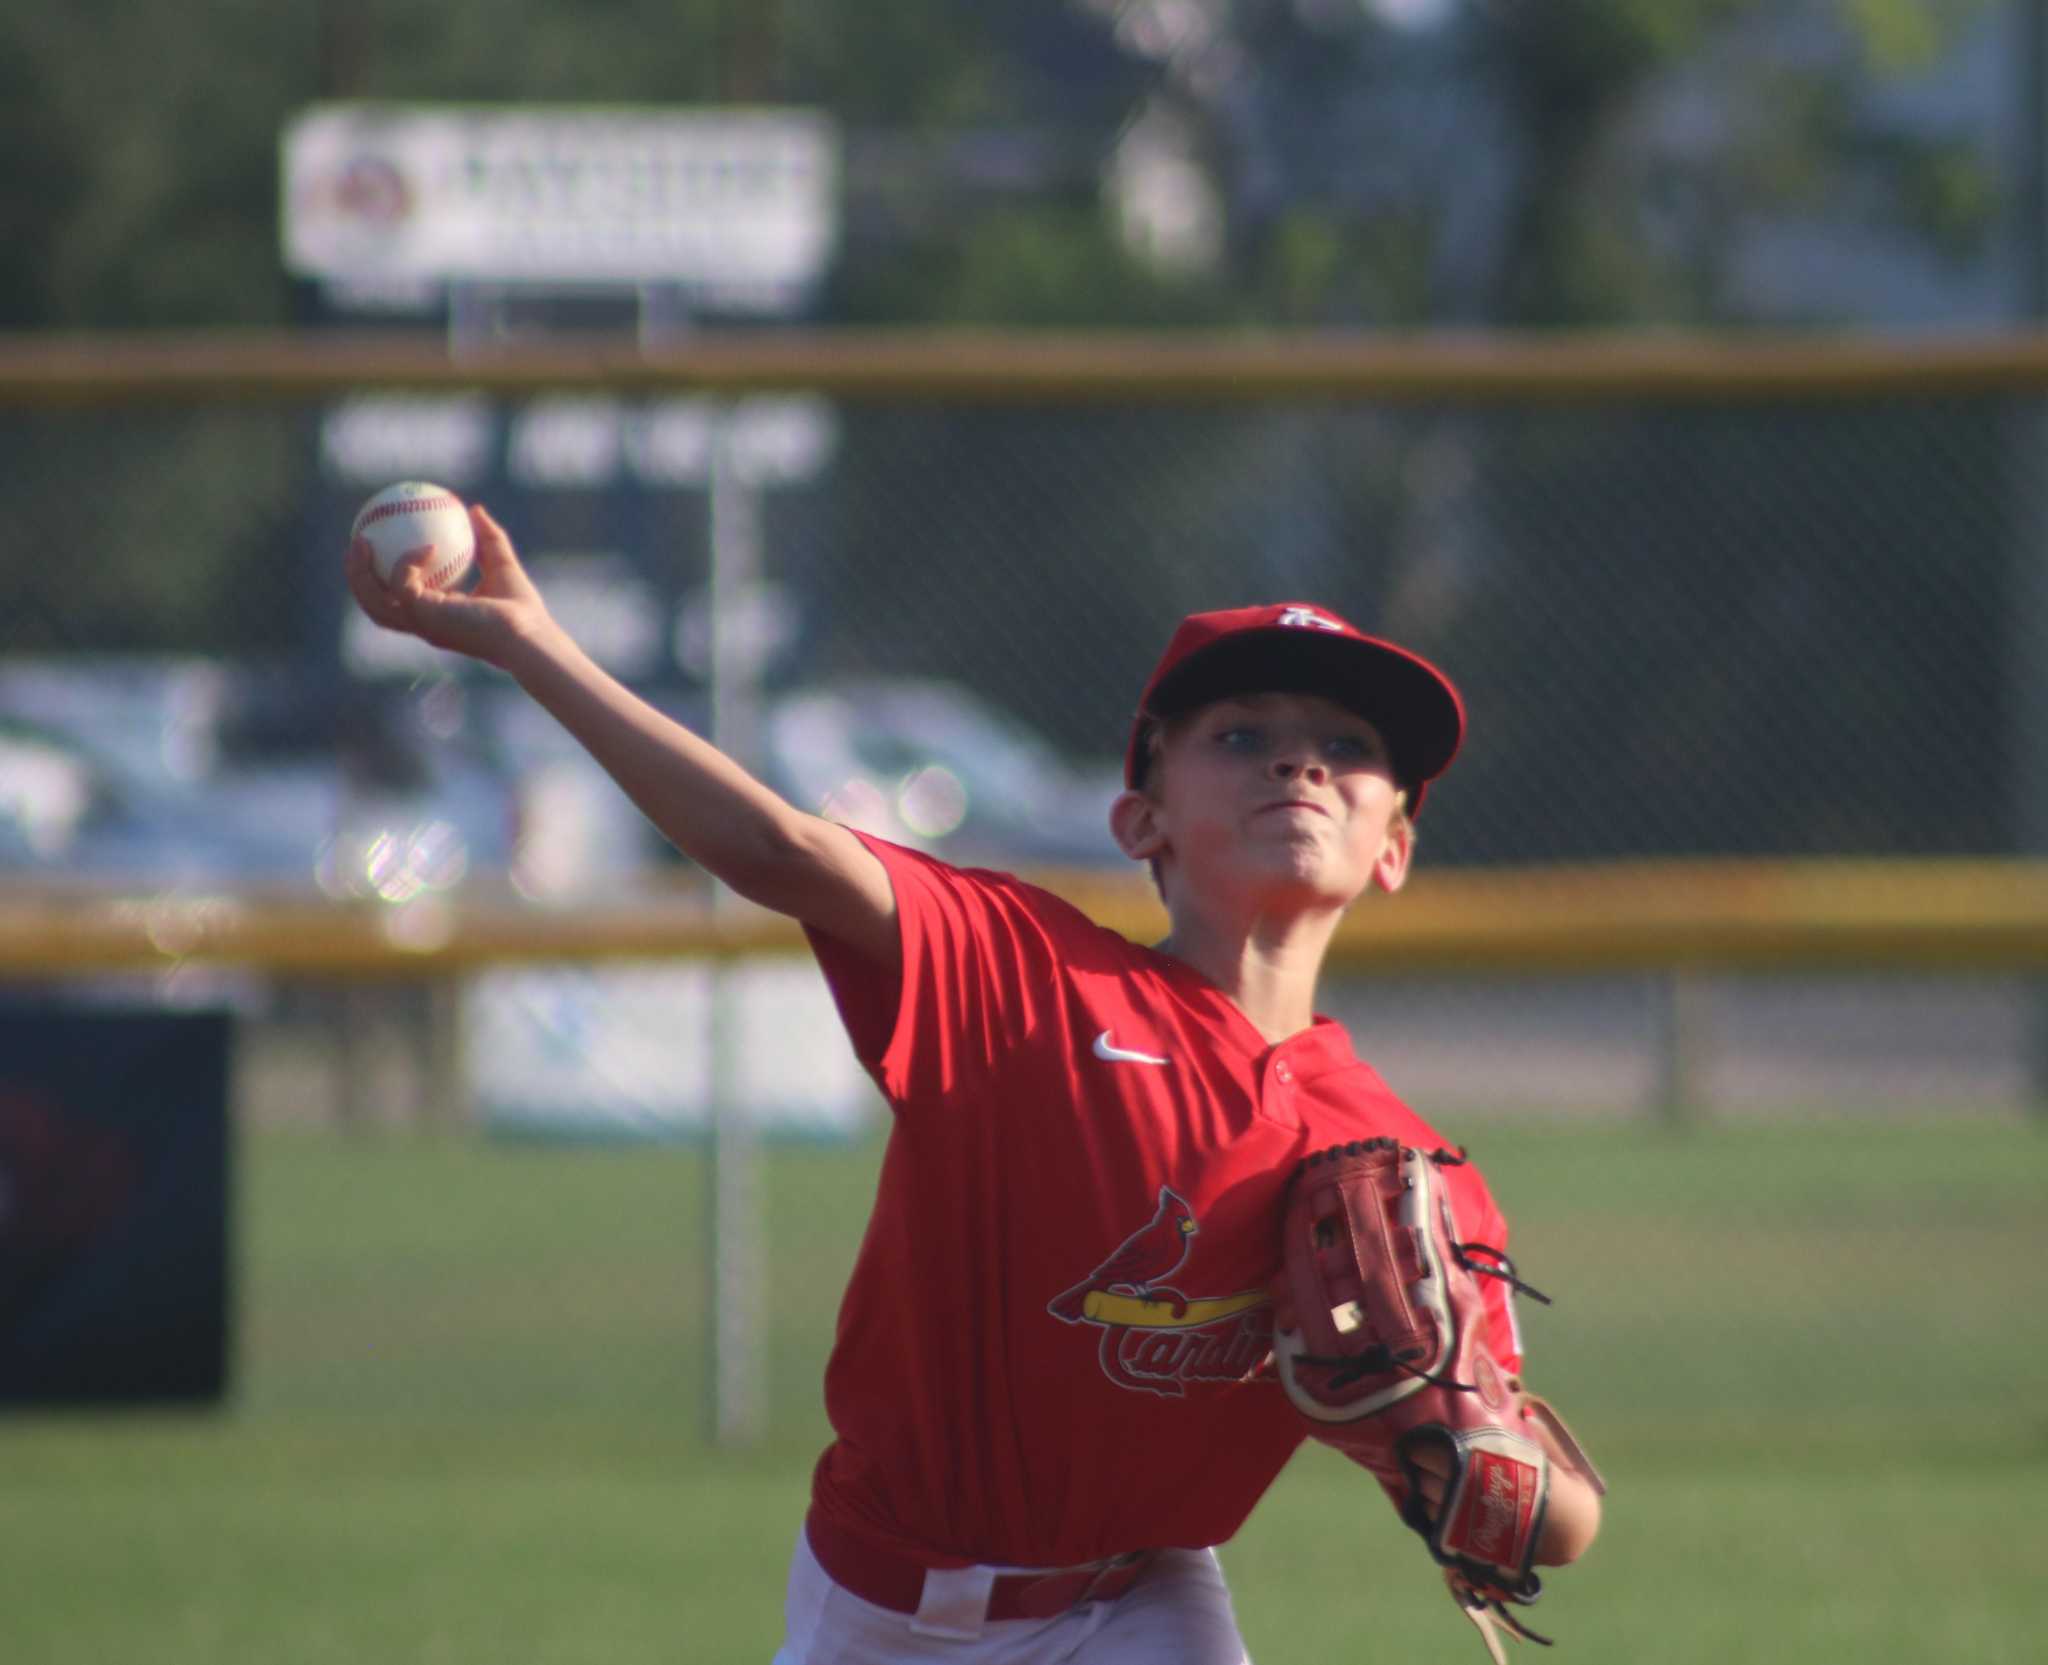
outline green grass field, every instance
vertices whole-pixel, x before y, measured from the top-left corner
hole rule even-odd
[[[743,1455],[716,1451],[704,1437],[702,1162],[684,1150],[547,1150],[474,1141],[276,1131],[245,1138],[238,1154],[238,1388],[232,1405],[212,1415],[16,1415],[0,1421],[0,1659],[31,1665],[219,1665],[223,1662],[445,1665],[766,1661],[779,1634],[781,1580],[823,1430],[817,1376],[871,1186],[875,1150],[782,1149],[767,1176],[779,1253],[762,1300],[773,1373],[770,1439]],[[1522,1270],[1558,1304],[1528,1311],[1531,1377],[1565,1408],[1614,1485],[1604,1539],[1531,1615],[1575,1665],[1652,1661],[2034,1662],[2048,1633],[2048,1322],[2048,1132],[1981,1119],[1944,1125],[1807,1121],[1675,1133],[1619,1127],[1479,1129],[1473,1142],[1517,1228]],[[1260,1665],[1484,1658],[1416,1544],[1348,1464],[1307,1450],[1224,1557]]]

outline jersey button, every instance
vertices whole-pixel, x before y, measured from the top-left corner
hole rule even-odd
[[[1284,1058],[1277,1062],[1274,1069],[1275,1078],[1282,1084],[1291,1084],[1294,1075],[1289,1064]]]

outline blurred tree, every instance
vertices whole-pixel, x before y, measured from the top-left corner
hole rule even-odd
[[[1983,22],[1995,0],[1928,8],[1905,0],[1378,0],[901,0],[859,8],[802,0],[534,0],[513,29],[490,0],[326,0],[307,8],[212,0],[201,27],[179,10],[84,1],[0,14],[0,130],[10,162],[0,193],[0,326],[275,322],[287,307],[275,241],[276,141],[286,116],[311,99],[804,103],[831,111],[849,136],[849,234],[830,309],[842,319],[1196,323],[1669,322],[1741,316],[1745,300],[1728,279],[1729,232],[1790,207],[1818,214],[1829,195],[1950,261],[1980,252],[2000,196],[1995,166],[1969,123],[1884,104]]]
[[[290,114],[312,100],[806,104],[838,118],[847,146],[846,239],[820,312],[831,322],[1074,325],[1558,326],[1899,318],[1958,293],[2004,297],[2001,281],[1958,291],[1952,276],[1996,267],[2000,208],[1998,0],[1128,0],[885,0],[530,0],[512,24],[492,0],[212,0],[200,20],[184,9],[78,0],[0,15],[0,328],[276,323],[294,312],[276,247],[277,137]],[[1625,706],[1632,758],[1682,733],[1727,737],[1770,725],[1793,691],[1664,672],[1709,622],[1736,638],[1760,618],[1787,640],[1856,596],[1915,597],[1909,529],[1933,537],[1913,466],[1943,469],[1948,502],[1998,504],[1998,445],[1920,446],[1906,418],[1891,514],[1844,520],[1863,534],[1816,577],[1780,581],[1809,521],[1815,474],[1756,454],[1712,477],[1748,504],[1709,496],[1648,554],[1557,509],[1627,482],[1656,502],[1659,434],[1622,411],[1602,447],[1459,410],[1193,413],[1144,441],[1121,413],[915,414],[848,432],[818,570],[894,568],[907,605],[864,620],[866,663],[926,665],[948,638],[933,625],[991,594],[974,560],[1000,554],[1007,641],[941,664],[1083,748],[1115,735],[1121,694],[1039,711],[1046,677],[1031,644],[1058,641],[1077,598],[1144,647],[1163,612],[1210,603],[1219,570],[1251,593],[1313,593],[1470,667],[1501,738],[1551,704],[1550,720],[1611,723]],[[267,525],[183,516],[175,549],[160,542],[166,497],[250,464],[252,448],[227,421],[53,462],[29,444],[0,452],[0,485],[21,496],[36,467],[107,504],[108,537],[92,554],[119,609],[17,576],[0,615],[0,648],[113,629],[125,645],[248,651],[274,632],[278,607],[236,609],[226,598],[273,594],[288,480]],[[1516,818],[1530,783],[1487,752],[1473,750],[1465,800],[1550,855],[1591,849],[1649,771],[1616,773],[1605,820],[1572,801]],[[1604,644],[1620,596],[1637,631],[1567,690],[1530,661],[1528,620],[1546,617],[1557,641]],[[1784,817],[1736,814],[1711,837],[1821,838],[1832,806],[1781,771]],[[1839,692],[1875,728],[1937,674]],[[1956,645],[1994,663],[1995,591],[1970,567],[1976,635]],[[1516,853],[1462,834],[1448,794],[1438,847],[1475,860]],[[310,449],[280,423],[256,466],[284,476]],[[1859,838],[1880,838],[1895,801],[1879,793],[1855,811]],[[1947,826],[1989,825],[1973,799]],[[1972,561],[1997,528],[1970,522]]]
[[[22,57],[0,50],[0,151],[9,161],[0,174],[0,251],[0,322],[40,320],[57,312],[52,264],[32,254],[52,247],[71,204],[80,196],[83,172],[79,146],[68,132],[64,115],[41,101],[34,65]]]
[[[198,27],[184,10],[82,0],[62,8],[11,8],[0,16],[0,136],[7,143],[6,183],[0,193],[0,327],[245,322],[274,320],[283,296],[270,203],[276,198],[274,140],[287,111],[310,91],[311,34],[300,11],[241,0],[216,0],[210,27]]]
[[[1159,66],[1148,103],[1169,113],[1228,213],[1221,283],[1268,322],[1366,325],[1676,323],[1736,320],[1755,308],[1728,265],[1733,237],[1789,214],[1820,222],[1842,213],[1953,257],[1980,253],[1996,219],[1997,131],[1962,46],[1983,37],[1996,0],[1929,8],[1899,0],[1382,0],[1078,0],[1113,20],[1120,43]]]

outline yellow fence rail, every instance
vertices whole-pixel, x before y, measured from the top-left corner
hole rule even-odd
[[[386,389],[461,388],[508,394],[570,388],[727,392],[810,391],[845,399],[1106,402],[1235,402],[1330,397],[1531,403],[1583,400],[1836,398],[1987,393],[2048,387],[2048,332],[1866,338],[1820,335],[1563,334],[1537,337],[1446,333],[1401,337],[1303,332],[1153,334],[947,331],[784,331],[708,334],[678,345],[642,346],[613,337],[550,340],[456,355],[435,335],[349,331],[299,333],[251,331],[0,336],[0,406],[49,408],[238,403]]]
[[[2048,865],[2016,861],[1832,861],[1643,863],[1577,868],[1422,873],[1399,899],[1369,899],[1349,916],[1332,946],[1332,969],[1576,973],[1669,969],[1749,971],[1943,969],[2021,972],[2048,967]],[[788,921],[754,910],[712,910],[699,892],[682,890],[550,907],[523,902],[507,891],[389,906],[250,894],[126,894],[20,886],[0,891],[0,977],[22,980],[161,971],[184,965],[240,967],[284,976],[368,980],[452,976],[503,964],[689,957],[718,958],[802,950],[801,936]],[[1144,883],[1065,873],[1039,876],[1098,921],[1140,941],[1163,933],[1164,915]]]

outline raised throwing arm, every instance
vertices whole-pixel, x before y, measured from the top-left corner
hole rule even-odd
[[[429,588],[414,567],[402,568],[389,585],[376,576],[365,544],[352,544],[345,561],[346,580],[359,607],[378,625],[487,663],[509,674],[578,741],[675,847],[745,898],[826,932],[891,970],[900,955],[892,890],[880,861],[847,829],[794,807],[707,741],[653,708],[596,664],[554,619],[521,565],[507,532],[479,505],[471,508],[480,581],[469,594]]]

